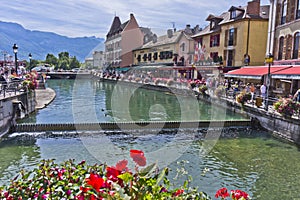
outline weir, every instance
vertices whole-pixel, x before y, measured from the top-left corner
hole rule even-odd
[[[17,124],[12,128],[12,132],[32,132],[55,131],[67,131],[98,130],[116,130],[151,129],[171,129],[178,128],[182,129],[189,128],[211,128],[234,127],[250,127],[252,122],[250,119],[246,120],[229,120],[207,121],[188,121],[184,122],[176,121],[165,121],[167,122],[160,121],[126,122],[111,122],[89,123],[72,123],[58,124],[60,123],[54,124],[32,124],[34,123]]]

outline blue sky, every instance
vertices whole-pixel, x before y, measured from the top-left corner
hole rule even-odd
[[[120,17],[122,22],[128,21],[130,12],[134,14],[140,26],[151,28],[151,30],[159,35],[163,32],[172,27],[174,21],[176,29],[183,29],[188,23],[193,27],[198,24],[201,28],[208,24],[205,20],[209,14],[213,14],[218,15],[227,10],[232,6],[243,6],[247,5],[247,0],[180,0],[88,0],[30,0],[26,1],[22,0],[0,0],[1,4],[0,17],[0,21],[11,22],[15,22],[20,24],[25,28],[31,30],[37,30],[50,32],[54,32],[61,35],[72,37],[91,36],[102,37],[104,38],[109,29],[115,14]],[[261,0],[262,5],[269,4],[269,0]]]

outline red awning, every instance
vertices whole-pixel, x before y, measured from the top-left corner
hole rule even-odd
[[[281,70],[281,71],[274,72],[272,75],[272,78],[285,79],[295,79],[300,80],[300,67],[299,65],[297,66],[297,65],[295,66]]]
[[[248,66],[250,67],[245,67],[235,70],[230,71],[227,73],[223,75],[226,77],[240,78],[257,79],[261,79],[262,76],[268,74],[269,66]],[[272,74],[276,72],[278,72],[285,69],[291,68],[291,66],[290,66],[284,65],[286,66],[270,66],[270,74]]]

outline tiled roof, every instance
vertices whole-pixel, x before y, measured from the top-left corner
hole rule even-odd
[[[156,42],[153,42],[153,40],[143,45],[141,48],[149,48],[154,46],[158,46],[168,44],[176,43],[179,39],[183,32],[184,31],[175,31],[177,32],[173,33],[172,37],[168,37],[168,35],[163,35],[158,37]]]
[[[115,34],[120,31],[121,31],[121,27],[119,26],[121,26],[121,22],[118,16],[115,16],[113,22],[109,31],[107,35],[107,37],[109,37]]]
[[[181,36],[185,36],[188,40],[194,40],[187,34],[186,34],[184,30],[180,30],[172,33],[172,37],[168,37],[168,34],[160,36],[157,39],[155,43],[153,40],[143,45],[140,49],[147,48],[169,44],[172,44],[178,42],[180,40]]]

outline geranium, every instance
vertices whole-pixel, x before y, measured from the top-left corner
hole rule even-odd
[[[0,186],[0,199],[12,200],[13,199],[76,199],[80,200],[123,199],[184,199],[207,200],[212,200],[209,196],[203,192],[198,192],[197,189],[188,187],[186,184],[177,188],[170,184],[170,180],[167,179],[168,172],[168,168],[159,171],[156,163],[146,166],[146,159],[142,150],[131,150],[130,155],[136,164],[134,172],[127,168],[128,160],[120,160],[115,166],[108,166],[104,164],[96,165],[89,165],[84,161],[77,164],[72,160],[67,161],[58,165],[52,160],[42,160],[38,167],[28,172],[21,171],[20,175],[13,179],[8,186]],[[237,190],[232,190],[232,197],[234,200],[249,199],[249,195],[243,191]],[[217,192],[216,197],[227,198],[227,189],[222,189]]]
[[[279,113],[285,116],[293,116],[291,115],[295,114],[299,113],[300,109],[300,103],[295,101],[294,102],[292,98],[280,98],[278,101],[273,104],[274,109]]]
[[[224,188],[224,187],[220,189],[216,192],[215,197],[217,198],[221,197],[222,199],[226,199],[225,198],[230,196],[228,192],[227,188]]]
[[[141,166],[145,166],[146,164],[146,157],[145,159],[143,151],[137,150],[130,150],[130,156],[137,165]]]
[[[245,192],[240,190],[231,190],[231,196],[233,200],[247,200],[249,199],[249,195]]]
[[[232,200],[249,200],[250,198],[250,196],[245,192],[241,190],[231,190],[230,195],[228,192],[227,188],[224,187],[220,189],[216,192],[215,197],[218,198],[220,197],[222,199],[226,199],[227,197],[231,197]]]

